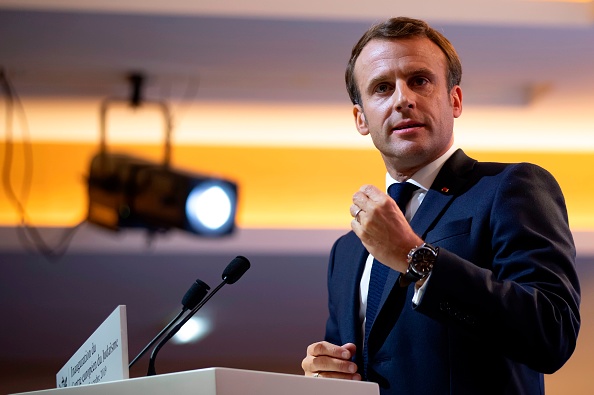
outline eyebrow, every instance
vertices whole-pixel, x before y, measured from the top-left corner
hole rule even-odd
[[[434,71],[428,68],[424,67],[416,69],[411,73],[408,74],[411,76],[425,75],[429,75],[433,76],[437,75]]]

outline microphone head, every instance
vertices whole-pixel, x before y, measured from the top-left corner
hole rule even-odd
[[[186,309],[191,310],[198,305],[206,295],[210,287],[205,283],[201,280],[197,279],[184,296],[182,300],[182,304]]]
[[[232,260],[225,269],[222,275],[222,279],[228,284],[232,284],[236,282],[250,267],[250,263],[248,259],[242,256],[238,256]]]

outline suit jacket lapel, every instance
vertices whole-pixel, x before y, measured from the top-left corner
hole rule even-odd
[[[356,241],[353,245],[353,249],[350,255],[353,269],[356,274],[355,276],[351,276],[347,279],[348,283],[344,285],[347,292],[345,300],[346,304],[346,310],[349,314],[344,322],[346,324],[342,328],[343,334],[343,338],[347,342],[352,342],[356,344],[362,344],[362,324],[359,319],[360,303],[359,293],[360,291],[360,283],[362,275],[369,252],[366,250],[358,237],[354,236]],[[362,347],[358,347],[357,354],[362,353]]]
[[[392,269],[390,269],[383,291],[382,296],[379,303],[378,310],[378,315],[385,303],[387,298],[391,291],[397,284],[398,279],[400,275],[400,273]]]
[[[476,161],[470,158],[460,149],[459,149],[445,162],[415,215],[412,219],[410,224],[414,231],[424,240],[430,228],[431,230],[439,220],[454,197],[460,192],[467,181],[466,175],[473,167]]]

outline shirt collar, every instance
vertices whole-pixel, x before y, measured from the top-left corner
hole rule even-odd
[[[446,160],[449,159],[458,148],[453,144],[444,154],[432,162],[428,164],[419,170],[409,179],[406,181],[412,183],[425,191],[428,191],[438,174]],[[391,185],[398,182],[389,175],[389,173],[386,173],[386,190]]]

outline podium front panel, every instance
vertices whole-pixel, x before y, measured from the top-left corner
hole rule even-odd
[[[308,377],[296,375],[223,368],[209,368],[203,369],[138,378],[74,387],[45,390],[18,394],[21,395],[164,395],[318,395],[379,395],[379,388],[376,383]]]

